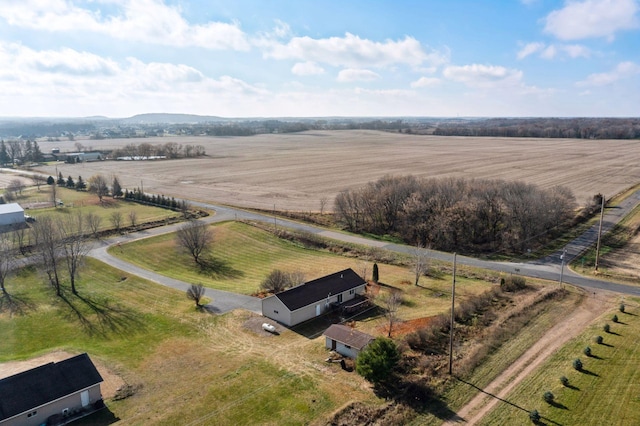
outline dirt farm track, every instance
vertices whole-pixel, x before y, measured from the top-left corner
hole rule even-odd
[[[319,211],[322,198],[328,199],[326,208],[331,210],[334,196],[343,189],[359,187],[386,174],[399,175],[411,174],[417,177],[454,177],[520,180],[547,188],[557,185],[564,185],[573,191],[580,205],[599,191],[609,197],[640,182],[640,140],[604,140],[454,137],[422,136],[383,132],[355,131],[318,131],[288,134],[273,134],[248,137],[164,137],[137,139],[80,140],[87,149],[107,149],[134,143],[164,144],[168,142],[203,145],[208,157],[196,159],[133,162],[109,161],[71,165],[62,163],[42,168],[43,172],[54,175],[57,170],[67,176],[88,178],[98,172],[108,176],[116,174],[125,188],[143,187],[144,191],[197,200],[266,209]],[[55,147],[65,151],[75,151],[74,142],[42,142],[39,146],[44,153]]]

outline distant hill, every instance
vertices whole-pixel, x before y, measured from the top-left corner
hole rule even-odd
[[[132,117],[121,119],[119,121],[124,123],[139,124],[151,124],[158,123],[167,124],[182,123],[189,124],[219,121],[228,121],[228,119],[215,116],[205,116],[190,114],[155,113],[146,113],[132,116]]]

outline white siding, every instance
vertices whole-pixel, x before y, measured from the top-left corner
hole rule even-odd
[[[282,303],[283,302],[274,295],[262,299],[262,315],[266,317],[270,318],[283,324],[291,327],[291,313],[287,307]]]
[[[0,226],[9,225],[20,223],[24,223],[24,211],[16,202],[11,204],[7,204],[0,207]]]

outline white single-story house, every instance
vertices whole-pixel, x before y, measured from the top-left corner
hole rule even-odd
[[[52,362],[0,380],[0,425],[7,425],[36,426],[44,424],[51,425],[65,424],[70,420],[80,418],[104,407],[100,388],[100,384],[103,380],[88,355],[85,353],[56,363]]]
[[[15,203],[11,203],[9,204],[0,204],[0,226],[12,225],[23,224],[25,221],[24,210],[19,204]]]
[[[332,324],[323,334],[325,337],[325,343],[327,348],[335,351],[341,355],[355,359],[358,355],[369,343],[375,339],[374,337],[370,335],[341,324]]]
[[[332,304],[341,304],[365,292],[366,282],[350,268],[305,283],[268,297],[262,299],[262,314],[287,326],[293,326],[326,313],[330,310]]]
[[[104,155],[100,152],[72,152],[74,153],[58,154],[59,158],[60,157],[64,156],[64,161],[68,163],[80,163],[85,162],[100,161],[104,160]]]

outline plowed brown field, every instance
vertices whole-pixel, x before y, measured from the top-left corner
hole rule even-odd
[[[124,186],[130,188],[143,186],[145,191],[198,200],[267,209],[317,211],[323,198],[330,200],[325,208],[331,209],[334,196],[343,189],[359,187],[386,174],[425,177],[454,177],[520,180],[547,188],[562,184],[573,191],[579,204],[600,191],[609,197],[640,181],[640,148],[638,140],[598,140],[454,137],[423,136],[371,131],[317,131],[291,134],[273,134],[248,137],[170,137],[81,141],[87,148],[104,149],[135,143],[162,144],[168,142],[204,145],[208,157],[197,159],[137,162],[110,161],[72,165],[59,163],[56,168],[66,176],[89,178],[96,173],[117,174]],[[74,142],[41,142],[41,148],[45,153],[55,146],[66,152],[75,150]],[[50,166],[43,169],[47,174],[55,174],[56,167]]]

